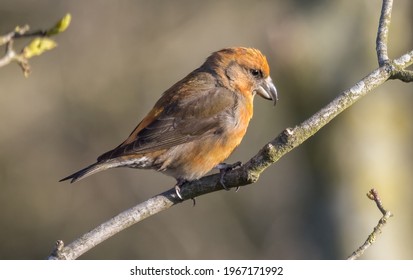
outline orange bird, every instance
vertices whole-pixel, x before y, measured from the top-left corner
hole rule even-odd
[[[181,198],[180,188],[185,182],[198,179],[215,167],[225,172],[231,165],[221,164],[240,143],[246,132],[250,120],[253,114],[253,99],[256,93],[265,99],[277,101],[277,92],[269,74],[269,66],[265,56],[258,49],[239,47],[225,49],[212,53],[200,67],[165,91],[153,108],[137,126],[125,141],[115,148],[98,157],[97,162],[59,181],[71,179],[72,183],[98,172],[115,167],[126,167],[144,169],[154,169],[177,179],[177,183],[175,187],[177,195]],[[223,173],[221,173],[221,182],[224,187],[223,180]]]

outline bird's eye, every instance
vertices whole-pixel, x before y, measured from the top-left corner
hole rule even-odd
[[[253,76],[257,78],[262,78],[262,74],[261,70],[255,69],[251,69],[250,71],[252,75]]]

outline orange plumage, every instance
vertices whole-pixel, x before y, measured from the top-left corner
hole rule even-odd
[[[144,169],[154,169],[177,179],[177,192],[179,196],[179,186],[185,182],[200,178],[227,158],[240,143],[246,132],[250,120],[253,114],[253,98],[256,93],[266,99],[277,101],[277,93],[269,74],[269,68],[266,58],[257,49],[237,47],[224,49],[213,53],[202,65],[166,91],[157,102],[153,108],[132,132],[126,140],[117,147],[98,157],[97,162],[61,180],[62,181],[70,179],[74,182],[100,171],[115,167],[128,167]]]

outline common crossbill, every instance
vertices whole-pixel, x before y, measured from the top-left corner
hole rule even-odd
[[[270,70],[265,56],[258,49],[239,47],[225,49],[212,53],[200,67],[165,91],[153,108],[131,133],[127,139],[114,149],[107,152],[98,157],[97,162],[61,180],[62,181],[71,179],[72,183],[98,172],[115,167],[126,167],[144,169],[154,169],[177,179],[176,192],[180,198],[180,187],[187,181],[198,179],[215,167],[220,168],[227,168],[222,163],[240,143],[246,132],[250,120],[253,114],[253,99],[256,93],[265,99],[277,101],[277,92],[269,74]]]

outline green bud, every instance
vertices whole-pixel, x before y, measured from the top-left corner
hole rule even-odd
[[[56,23],[54,27],[47,31],[46,35],[49,36],[55,35],[62,32],[66,30],[70,24],[71,20],[71,15],[72,14],[68,13],[62,19]]]

